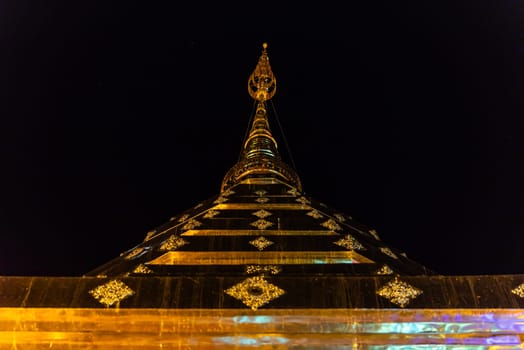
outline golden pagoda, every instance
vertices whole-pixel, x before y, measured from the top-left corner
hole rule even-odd
[[[410,259],[403,251],[382,241],[375,230],[355,220],[337,208],[332,208],[305,194],[299,177],[294,168],[283,161],[270,126],[270,102],[276,92],[277,84],[264,43],[259,60],[248,81],[248,91],[254,102],[254,110],[239,159],[224,176],[220,190],[216,195],[183,212],[147,233],[144,240],[113,259],[80,277],[0,277],[0,349],[238,349],[251,348],[274,349],[522,349],[524,330],[524,275],[443,276]]]

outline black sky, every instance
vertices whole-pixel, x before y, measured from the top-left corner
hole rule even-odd
[[[522,124],[524,108],[524,8],[519,1],[349,2],[344,9],[319,5],[290,8],[274,5],[223,8],[224,4],[182,6],[176,2],[40,2],[6,1],[0,5],[1,120],[0,275],[82,275],[142,241],[147,231],[218,192],[223,175],[237,160],[252,105],[245,86],[265,40],[269,43],[269,58],[280,85],[273,101],[306,193],[376,229],[386,243],[405,251],[413,259],[442,274],[501,274],[524,273],[524,147]],[[285,151],[282,135],[279,146]]]

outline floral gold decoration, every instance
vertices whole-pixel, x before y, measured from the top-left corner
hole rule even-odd
[[[273,225],[273,223],[268,221],[264,219],[260,219],[253,222],[252,221],[251,226],[257,227],[258,229],[263,230]]]
[[[209,210],[203,215],[204,216],[202,217],[207,219],[212,218],[219,214],[220,212],[216,210]]]
[[[194,229],[194,228],[202,225],[203,224],[194,219],[190,219],[182,228],[184,230],[189,230]]]
[[[398,256],[393,252],[392,252],[390,248],[386,247],[380,247],[380,251],[384,254],[389,256],[395,259],[398,259]]]
[[[343,238],[342,238],[337,241],[333,242],[335,244],[345,248],[349,250],[366,250],[366,248],[352,236],[348,234]]]
[[[387,299],[391,302],[398,305],[403,308],[413,299],[421,295],[423,291],[407,283],[402,281],[395,277],[394,279],[379,289],[376,293],[381,296]]]
[[[255,200],[255,201],[262,204],[267,203],[269,200],[269,198],[265,197],[260,197]]]
[[[265,195],[267,192],[268,191],[262,190],[258,190],[254,192],[256,194],[261,197]]]
[[[139,264],[133,271],[133,273],[140,274],[149,274],[154,272],[149,268],[143,264]]]
[[[305,214],[312,217],[316,219],[324,218],[323,217],[323,215],[319,213],[316,209],[313,209],[313,210]]]
[[[260,251],[273,244],[275,243],[271,241],[262,236],[248,242],[255,247]]]
[[[257,211],[252,213],[252,215],[257,216],[257,217],[262,219],[272,215],[272,213],[263,209],[261,209]]]
[[[245,272],[248,274],[257,274],[263,273],[261,274],[267,273],[271,273],[269,274],[275,275],[281,272],[282,270],[283,269],[279,266],[275,265],[247,265],[246,268]]]
[[[378,270],[377,270],[376,274],[379,275],[390,275],[394,273],[394,271],[386,264],[385,264]]]
[[[333,231],[341,230],[342,229],[339,224],[334,221],[333,219],[330,219],[326,221],[322,223],[321,222],[321,226],[325,227]]]
[[[118,280],[112,280],[95,288],[88,292],[99,302],[107,307],[119,302],[124,299],[136,293],[124,283]]]
[[[159,249],[163,251],[166,251],[175,250],[187,244],[188,244],[188,242],[179,236],[172,235],[162,243]]]
[[[524,283],[523,283],[511,290],[512,293],[522,298],[524,298]]]
[[[230,288],[225,290],[225,293],[237,299],[255,311],[261,306],[268,303],[284,294],[285,291],[274,285],[266,281],[263,276],[255,276],[247,279],[238,284],[237,284]]]
[[[136,257],[141,254],[144,250],[144,248],[143,247],[140,247],[136,248],[128,254],[125,257],[126,260],[129,260],[135,257]]]

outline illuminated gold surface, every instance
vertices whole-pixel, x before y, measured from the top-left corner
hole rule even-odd
[[[268,191],[262,190],[258,190],[254,192],[256,194],[261,197],[265,195],[267,192]]]
[[[267,101],[273,97],[276,91],[276,80],[270,66],[267,51],[267,44],[264,42],[262,53],[255,69],[249,78],[248,85],[248,91],[251,97],[261,102]]]
[[[219,204],[222,203],[227,202],[229,199],[225,197],[221,196],[217,198],[213,203]]]
[[[254,200],[258,203],[259,203],[263,204],[268,202],[269,200],[269,198],[265,197],[260,197]]]
[[[298,210],[311,209],[311,207],[307,205],[296,204],[290,203],[268,203],[264,204],[248,203],[231,203],[225,204],[221,203],[221,204],[215,206],[212,208],[219,210],[255,210],[259,209],[278,210]]]
[[[247,265],[251,264],[272,265],[299,264],[343,264],[366,263],[372,263],[373,261],[353,251],[282,251],[275,252],[239,251],[208,252],[170,251],[155,259],[146,263],[149,265]]]
[[[306,198],[304,197],[300,197],[296,199],[296,201],[304,205],[307,205],[312,203]]]
[[[377,231],[373,229],[371,230],[369,230],[369,232],[375,239],[380,240],[380,236],[379,238]]]
[[[359,344],[355,349],[436,350],[505,350],[522,349],[524,311],[520,309],[350,309],[279,309],[261,308],[255,311],[248,308],[240,309],[162,309],[66,308],[0,308],[0,349],[7,349],[197,349],[232,349],[243,348],[282,349],[353,349],[353,344]]]
[[[124,283],[118,280],[112,280],[89,291],[89,295],[90,294],[99,302],[107,307],[119,302],[124,299],[134,294],[134,291],[130,288]]]
[[[260,235],[275,236],[336,236],[340,235],[333,231],[317,230],[319,231],[307,230],[218,230],[209,229],[205,230],[189,230],[181,234],[181,236],[242,236],[251,235],[256,236]]]
[[[262,250],[271,245],[275,243],[261,236],[256,239],[249,241],[250,244],[254,246],[259,250]]]
[[[378,290],[377,294],[402,307],[404,307],[413,299],[422,294],[422,290],[412,286],[409,284],[398,279],[396,276],[393,280],[389,282]]]
[[[247,306],[256,311],[259,307],[268,303],[272,300],[284,294],[286,292],[278,287],[266,281],[262,275],[248,278],[241,282],[225,290],[225,293],[243,302]]]
[[[334,215],[339,222],[345,222],[346,220],[342,214],[337,213],[335,214]]]

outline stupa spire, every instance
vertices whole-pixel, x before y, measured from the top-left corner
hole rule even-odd
[[[264,43],[261,55],[255,68],[248,80],[248,91],[251,97],[256,100],[256,111],[251,125],[249,134],[244,143],[239,162],[230,169],[224,178],[222,184],[222,191],[246,178],[276,178],[302,191],[300,180],[294,169],[282,161],[278,152],[278,146],[276,141],[271,132],[267,115],[267,111],[266,102],[274,96],[276,91],[276,79],[270,65],[267,50],[267,43]]]

